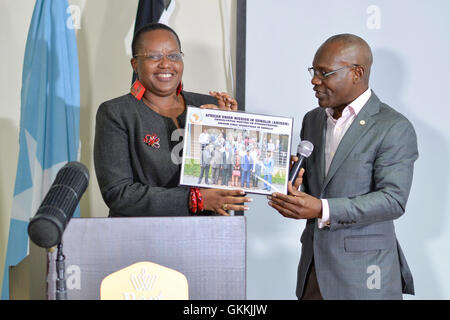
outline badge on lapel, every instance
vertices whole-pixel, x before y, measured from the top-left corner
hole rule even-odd
[[[160,138],[155,134],[146,134],[144,138],[144,143],[145,143],[150,146],[154,148],[159,149],[160,147]]]

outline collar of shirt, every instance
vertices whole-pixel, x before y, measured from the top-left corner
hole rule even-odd
[[[359,96],[352,102],[346,107],[344,109],[342,113],[342,117],[345,119],[353,115],[356,116],[367,102],[369,99],[371,95],[371,89],[369,88]],[[332,116],[334,112],[332,108],[326,108],[325,111],[329,119],[333,120],[334,124],[337,120],[332,117]]]
[[[343,110],[342,115],[339,119],[335,120],[332,116],[333,109],[329,108],[325,110],[328,116],[327,119],[327,124],[325,146],[325,172],[327,173],[335,153],[343,137],[355,118],[362,108],[366,103],[371,96],[371,92],[370,88],[367,90],[357,98],[348,106]]]

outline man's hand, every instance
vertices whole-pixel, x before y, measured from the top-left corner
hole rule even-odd
[[[293,188],[298,191],[303,182],[303,177],[305,170],[304,168],[301,168],[295,181],[294,182]],[[291,163],[290,168],[292,168],[293,163],[296,161],[298,161],[298,157],[294,156],[291,156]],[[289,189],[289,186],[288,187]]]
[[[295,219],[301,219],[322,218],[322,204],[321,200],[297,190],[293,187],[291,182],[288,182],[288,187],[289,195],[285,195],[280,193],[274,193],[267,198],[270,200],[268,204],[275,209],[282,215],[285,217]],[[295,184],[298,188],[299,184],[297,183],[301,178],[299,173],[299,177],[296,179]]]

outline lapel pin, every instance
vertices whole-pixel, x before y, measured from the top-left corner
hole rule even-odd
[[[360,120],[360,122],[359,122],[361,126],[364,126],[366,124],[365,120]]]

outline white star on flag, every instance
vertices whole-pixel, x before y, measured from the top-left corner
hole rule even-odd
[[[35,139],[31,136],[27,130],[25,130],[27,148],[29,157],[29,163],[32,180],[32,186],[14,197],[12,207],[12,218],[26,222],[35,214],[60,169],[68,162],[66,161],[60,162],[47,169],[43,170],[41,164],[37,158],[36,155],[37,144]]]

